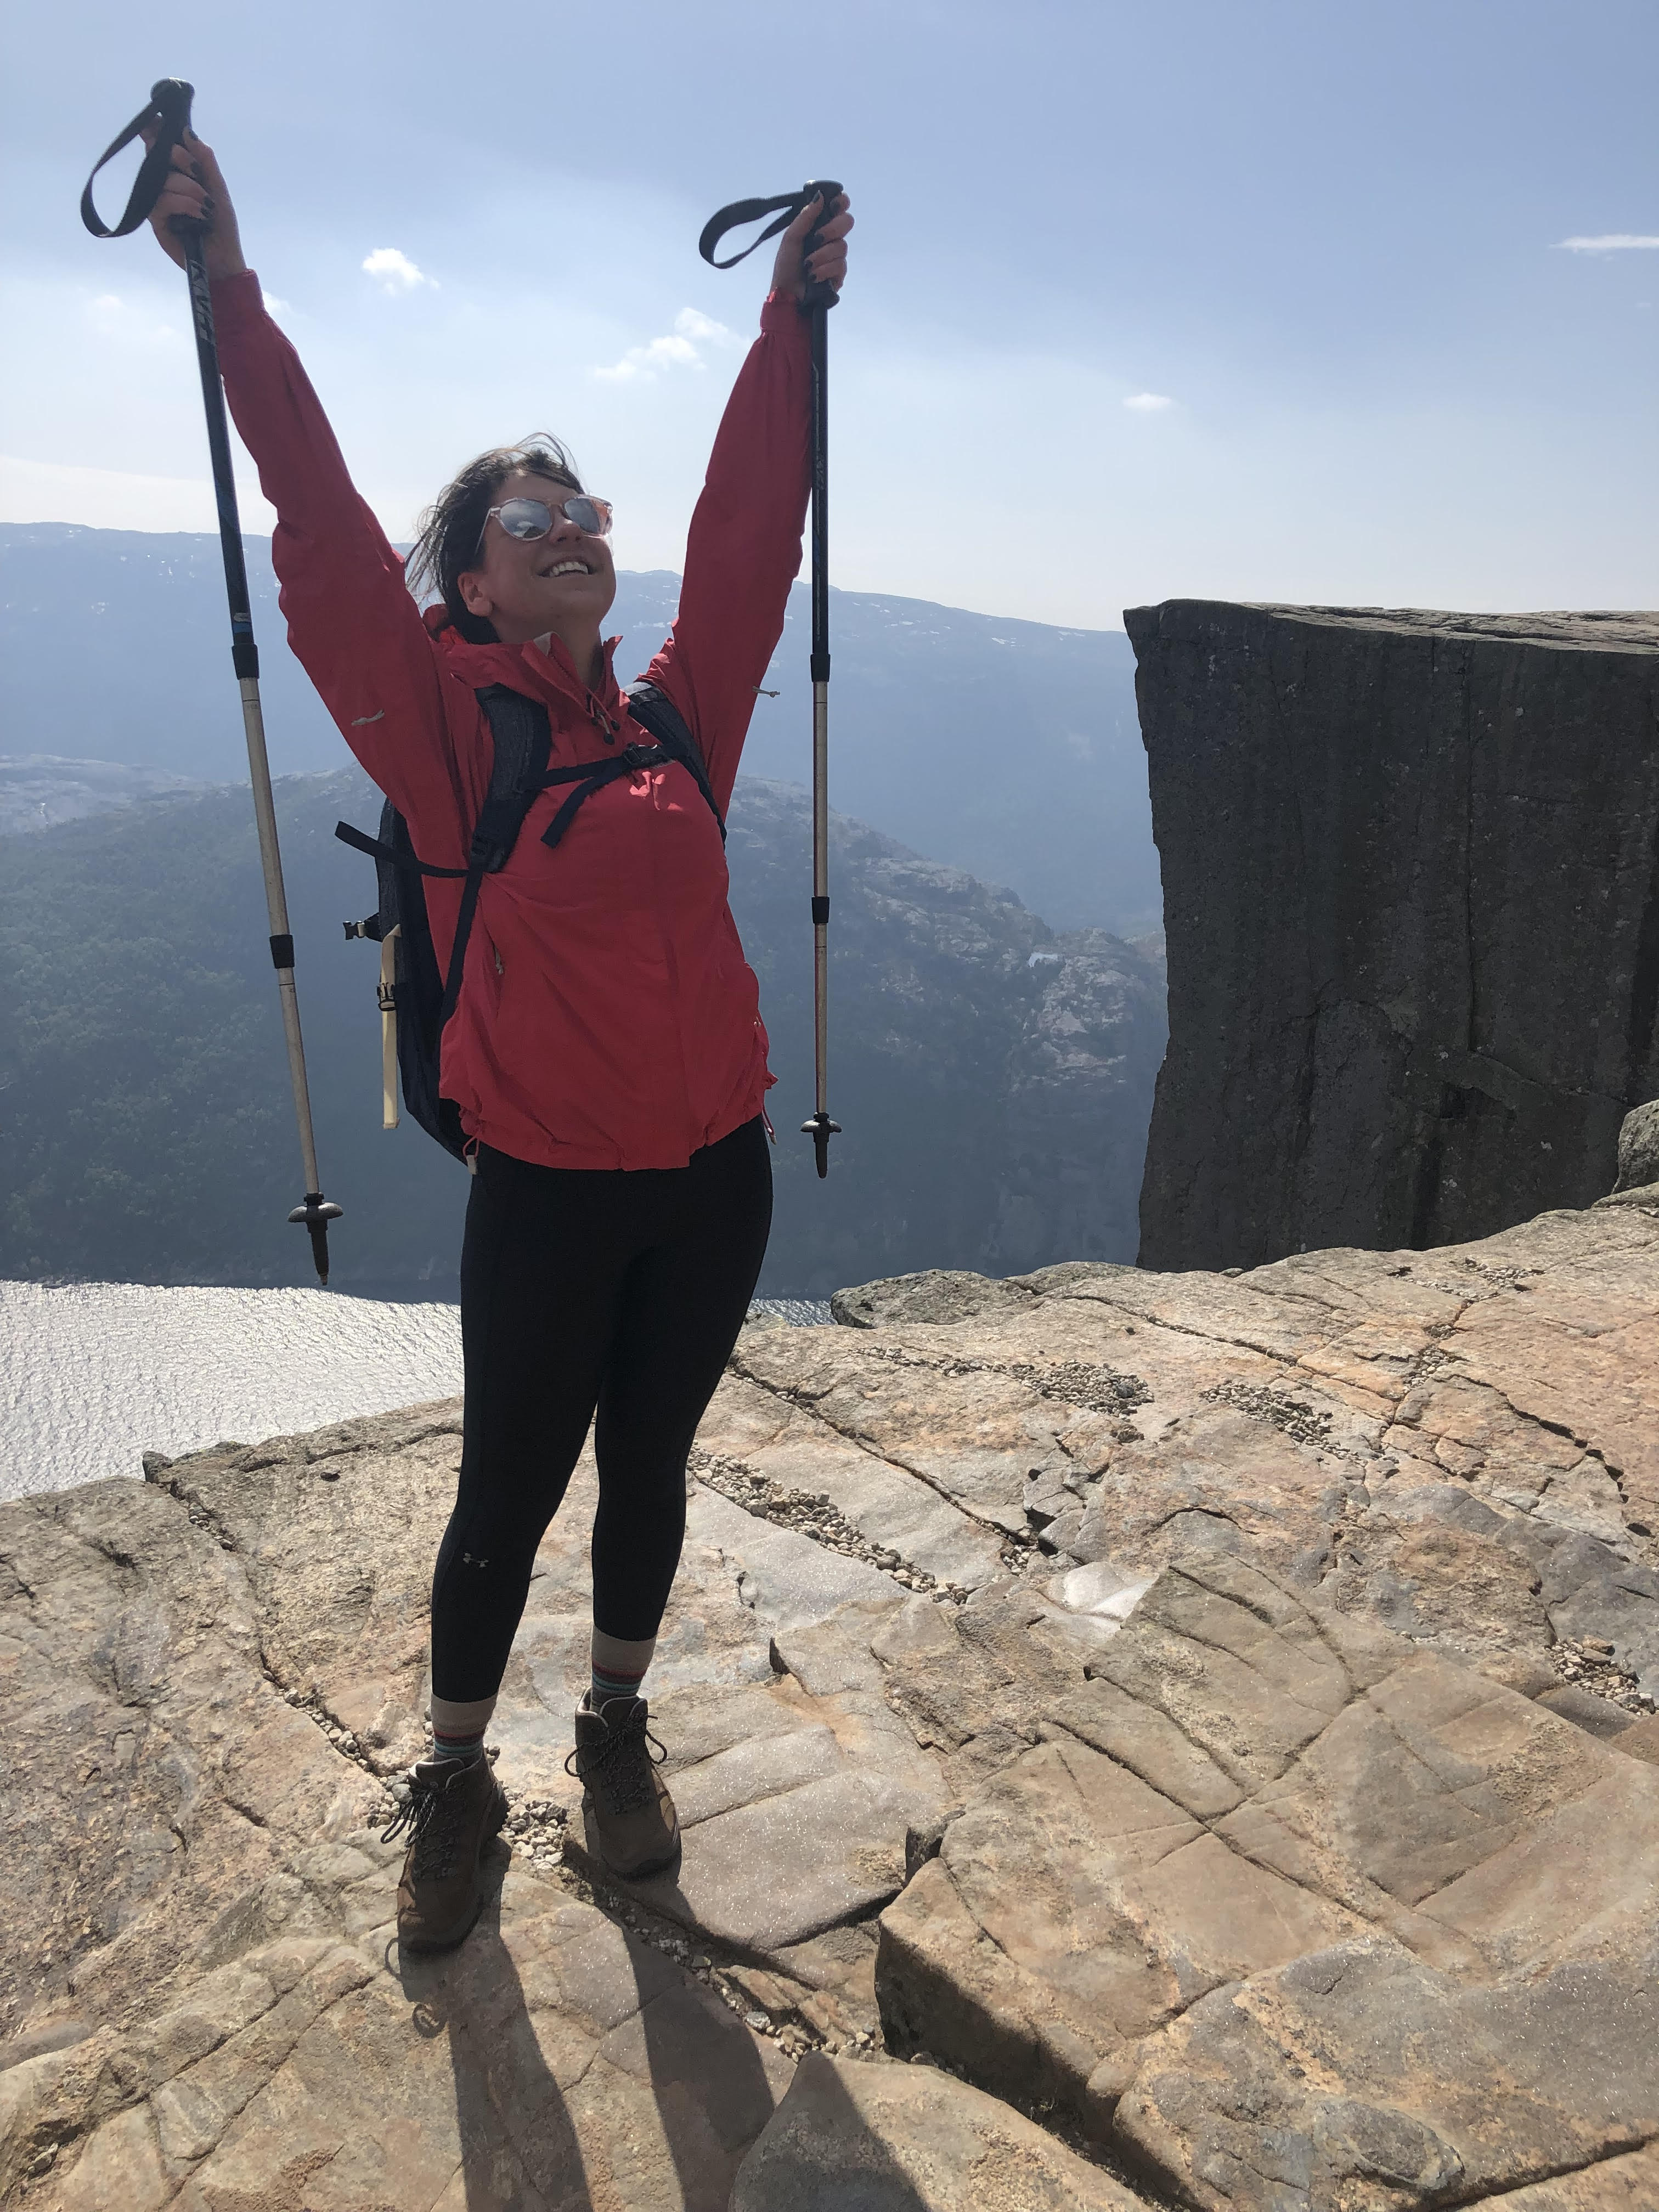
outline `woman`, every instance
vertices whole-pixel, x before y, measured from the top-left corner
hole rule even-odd
[[[691,773],[677,763],[636,770],[595,792],[553,848],[542,838],[565,792],[541,794],[503,871],[486,878],[442,1054],[442,1093],[459,1105],[474,1170],[460,1272],[466,1413],[457,1501],[434,1566],[431,1613],[434,1753],[411,1768],[397,1924],[403,1944],[433,1950],[460,1942],[479,1909],[478,1857],[507,1812],[483,1741],[539,1545],[593,1420],[600,1493],[592,1535],[592,1681],[576,1713],[574,1763],[596,1846],[617,1876],[637,1879],[677,1862],[678,1822],[651,1755],[642,1683],[684,1540],[685,1457],[752,1297],[770,1225],[767,1040],[730,911],[720,829]],[[500,684],[546,707],[555,766],[603,762],[647,735],[630,722],[599,629],[615,594],[607,506],[586,495],[562,447],[544,438],[480,456],[426,514],[409,574],[352,485],[319,404],[242,258],[234,209],[211,150],[195,137],[173,153],[173,173],[151,219],[163,249],[181,262],[172,218],[201,219],[229,408],[279,518],[272,548],[291,644],[359,760],[408,821],[416,853],[433,867],[460,867],[489,781],[493,744],[477,692]],[[804,263],[816,202],[783,233],[758,337],[733,387],[690,529],[678,620],[648,672],[694,734],[722,817],[799,558],[808,486],[810,366],[801,298],[806,271],[840,288],[852,219],[842,198]],[[447,964],[459,900],[453,881],[428,878],[428,901],[439,963]],[[439,597],[422,616],[410,587],[424,580]]]

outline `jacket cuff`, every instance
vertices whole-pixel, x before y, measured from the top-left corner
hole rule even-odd
[[[763,334],[780,335],[787,331],[805,332],[807,319],[793,299],[783,297],[774,292],[769,294],[761,309],[760,329]]]
[[[216,324],[240,322],[264,313],[263,295],[257,272],[250,269],[233,276],[212,280],[210,289]]]

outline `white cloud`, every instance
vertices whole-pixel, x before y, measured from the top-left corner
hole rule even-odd
[[[675,330],[679,336],[721,346],[734,345],[739,342],[737,334],[720,323],[689,307],[681,310],[676,319]]]
[[[1572,236],[1558,242],[1555,249],[1580,253],[1599,254],[1631,250],[1659,250],[1659,234],[1608,234],[1598,235]]]
[[[595,367],[591,373],[602,380],[618,382],[653,382],[659,369],[679,366],[702,370],[706,365],[699,347],[727,347],[739,343],[736,332],[695,309],[686,307],[676,317],[673,332],[653,339],[647,343],[629,349],[621,360],[609,367]]]
[[[378,280],[386,294],[395,296],[410,292],[423,286],[439,289],[435,280],[431,278],[399,250],[390,246],[375,249],[362,262],[362,270]]]
[[[1175,404],[1171,397],[1147,392],[1144,392],[1123,398],[1121,404],[1127,409],[1135,411],[1150,413],[1168,410]]]
[[[274,319],[279,319],[291,311],[291,303],[268,292],[262,292],[262,300],[266,312]]]
[[[94,334],[100,339],[126,349],[163,352],[181,345],[184,333],[171,322],[155,315],[146,301],[133,305],[112,292],[96,295],[85,302],[85,317]]]

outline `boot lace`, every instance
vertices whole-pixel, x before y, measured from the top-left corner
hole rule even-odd
[[[407,1776],[406,1789],[390,1822],[381,1832],[381,1841],[389,1843],[408,1832],[414,1854],[413,1876],[415,1880],[445,1880],[453,1869],[464,1817],[463,1792],[453,1787],[447,1787],[414,1771]]]
[[[605,1739],[591,1747],[579,1747],[566,1757],[566,1771],[603,1796],[605,1810],[615,1818],[644,1809],[654,1802],[653,1767],[666,1759],[666,1749],[652,1733],[641,1715],[626,1723],[608,1723]]]

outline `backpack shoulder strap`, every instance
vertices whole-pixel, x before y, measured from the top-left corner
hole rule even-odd
[[[464,887],[438,1024],[441,1032],[459,1000],[467,949],[483,876],[505,866],[531,806],[541,790],[551,749],[550,726],[544,706],[497,684],[479,689],[476,695],[489,720],[494,742],[494,757],[489,786],[471,836]]]
[[[494,760],[489,789],[473,832],[468,866],[486,873],[500,872],[509,856],[531,806],[541,789],[550,752],[550,731],[548,713],[544,705],[505,686],[495,684],[480,689],[476,695],[489,720],[494,742]]]
[[[702,750],[692,732],[668,697],[656,685],[641,681],[626,694],[631,714],[693,776],[720,829],[723,843],[726,836],[726,824],[710,786]]]

